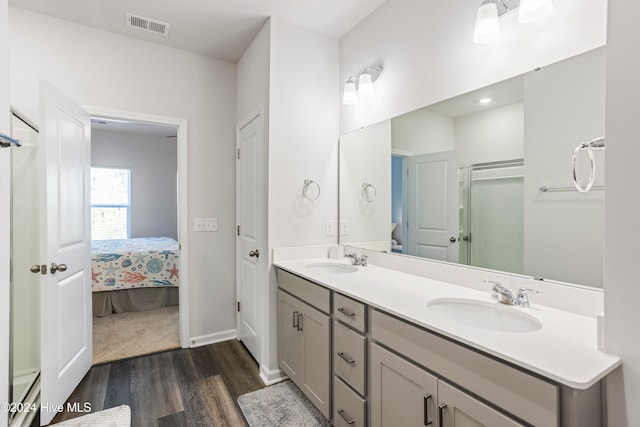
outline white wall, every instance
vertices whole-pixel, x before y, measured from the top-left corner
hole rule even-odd
[[[189,135],[189,212],[192,217],[218,217],[220,233],[190,233],[189,238],[189,272],[190,336],[215,339],[217,333],[235,330],[235,275],[234,264],[235,220],[234,197],[235,115],[235,65],[211,58],[97,30],[12,7],[10,11],[10,55],[11,103],[32,120],[38,118],[38,79],[45,78],[80,104],[132,112],[187,119]]]
[[[373,241],[384,245],[380,250],[390,251],[391,232],[391,120],[386,121],[340,136],[340,221],[348,221],[349,235],[342,235],[341,225],[339,228],[340,243],[365,247],[373,249],[370,245]],[[372,202],[367,202],[362,195],[362,186],[365,182],[374,186],[376,190],[376,199]]]
[[[451,118],[421,109],[417,110],[391,119],[391,134],[393,150],[402,154],[411,155],[415,155],[455,150],[455,122]]]
[[[0,402],[8,402],[9,396],[9,331],[10,319],[9,315],[10,287],[10,271],[9,267],[10,251],[10,181],[11,177],[10,160],[10,149],[0,149],[0,291]],[[10,135],[9,108],[9,71],[6,65],[0,68],[0,132]],[[0,0],[0,58],[9,58],[8,39],[8,0]],[[8,413],[0,410],[0,425],[4,426],[8,424]]]
[[[636,22],[640,12],[640,3],[622,0],[609,0],[609,24],[607,54],[606,136],[606,184],[604,267],[605,287],[605,340],[607,350],[622,357],[623,365],[608,383],[609,403],[608,413],[609,427],[640,426],[640,341],[638,337],[640,289],[638,278],[638,261],[640,257],[639,233],[637,226],[640,209],[637,174],[640,149],[638,141],[638,112],[640,108],[640,62],[637,53],[640,48],[640,28]]]
[[[341,39],[340,88],[349,76],[356,74],[366,66],[384,63],[384,74],[376,84],[376,96],[371,102],[342,107],[340,128],[343,133],[485,86],[603,45],[606,40],[606,0],[556,1],[553,13],[542,21],[525,25],[517,23],[517,14],[510,14],[501,18],[502,34],[500,40],[492,44],[476,45],[471,42],[478,3],[473,1],[458,1],[388,0]]]
[[[585,194],[574,191],[544,193],[539,191],[539,186],[558,187],[572,186],[571,158],[578,143],[605,135],[604,121],[606,54],[605,47],[575,57],[525,75],[525,185],[524,192],[525,214],[524,240],[525,244],[525,274],[591,286],[602,287],[603,274],[604,192],[595,190]],[[604,165],[605,153],[596,151],[596,185],[604,185]],[[586,155],[582,153],[578,170],[585,173],[590,170]],[[588,177],[582,176],[582,182],[586,183]]]
[[[167,138],[163,136],[143,135],[92,129],[91,150],[92,166],[129,168],[131,172],[130,216],[130,237],[169,237],[177,239],[177,145],[175,138]]]
[[[524,110],[522,102],[491,109],[455,119],[455,148],[458,154],[459,165],[469,165],[481,163],[518,159],[523,157],[524,145]]]
[[[271,24],[269,151],[269,248],[289,246],[337,243],[337,236],[325,236],[325,220],[337,220],[338,180],[339,94],[337,82],[339,71],[339,44],[337,40],[273,18]],[[269,335],[265,337],[269,345],[269,354],[264,362],[269,369],[277,369],[277,307],[276,295],[277,282],[272,267],[269,276],[269,306],[267,317],[270,327]],[[309,202],[301,196],[304,179],[312,179],[321,186],[321,196],[314,202]]]

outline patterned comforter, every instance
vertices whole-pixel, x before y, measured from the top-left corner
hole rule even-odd
[[[98,240],[92,241],[92,291],[95,292],[146,287],[179,286],[179,246],[176,240],[163,237],[155,237],[153,238],[138,238],[122,240]]]

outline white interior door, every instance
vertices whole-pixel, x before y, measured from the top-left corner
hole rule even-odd
[[[263,214],[264,176],[263,120],[261,114],[257,114],[237,127],[237,192],[236,196],[237,212],[236,278],[237,282],[237,338],[241,340],[256,360],[260,363],[259,342],[261,336],[260,305],[262,290],[262,267],[267,256],[263,246]]]
[[[40,91],[41,157],[44,179],[42,196],[41,263],[47,271],[41,277],[41,308],[42,381],[41,398],[43,403],[41,415],[42,426],[48,424],[56,413],[55,405],[62,405],[90,368],[92,363],[92,317],[91,294],[89,176],[90,170],[90,118],[87,112],[46,82],[41,82]]]
[[[458,246],[457,242],[458,234],[458,163],[455,151],[447,151],[438,153],[419,155],[409,157],[408,198],[408,219],[409,239],[408,254],[427,258],[453,262],[458,262]]]

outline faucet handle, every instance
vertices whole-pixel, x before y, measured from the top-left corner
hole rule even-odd
[[[515,307],[516,306],[525,307],[529,307],[530,305],[528,298],[527,292],[530,292],[536,294],[540,294],[540,291],[534,289],[523,287],[519,288],[516,299],[514,302]]]
[[[492,285],[492,292],[493,292],[492,296],[493,300],[498,298],[497,292],[502,290],[505,289],[501,282],[489,280],[485,280],[482,282],[487,284]]]
[[[360,265],[363,266],[367,266],[367,262],[368,256],[363,254],[360,259]]]

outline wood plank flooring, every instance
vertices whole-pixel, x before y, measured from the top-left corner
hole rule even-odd
[[[242,426],[247,425],[237,404],[237,398],[241,395],[265,387],[259,377],[257,364],[240,342],[232,340],[216,344],[190,349],[183,349],[139,357],[93,366],[70,397],[67,403],[91,403],[93,412],[125,404],[131,406],[133,427],[230,426]],[[77,417],[83,414],[63,412],[54,417],[54,423]]]

